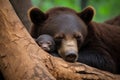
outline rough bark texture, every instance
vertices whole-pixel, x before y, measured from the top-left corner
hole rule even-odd
[[[20,21],[13,10],[9,2],[9,0],[0,0],[0,69],[4,76],[5,80],[50,80],[54,80],[54,76],[53,78],[50,73],[47,70],[44,65],[40,60],[36,59],[37,57],[38,56],[32,53],[36,52],[37,55],[37,50],[40,52],[38,53],[43,53],[42,51],[35,47],[33,47],[37,45],[33,45],[34,43],[31,38],[27,32],[25,28]]]
[[[29,8],[33,7],[31,1],[32,0],[9,0],[11,3],[15,11],[22,22],[27,29],[29,31],[31,24],[30,20],[29,20],[27,15],[29,15],[27,13]]]
[[[56,77],[56,80],[118,80],[120,79],[120,75],[116,75],[102,71],[99,70],[88,66],[80,63],[68,63],[61,59],[50,55],[45,52],[36,44],[22,24],[16,15],[8,0],[0,0],[0,41],[0,69],[5,78],[5,80],[55,80]]]

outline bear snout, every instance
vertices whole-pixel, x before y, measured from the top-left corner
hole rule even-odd
[[[78,53],[75,51],[71,50],[67,52],[66,52],[65,56],[65,60],[69,62],[76,62],[76,61],[78,58]]]
[[[46,51],[50,51],[50,46],[49,48],[48,44],[43,44],[42,43],[41,48]]]
[[[78,50],[77,43],[76,39],[71,39],[73,40],[62,40],[62,43],[60,49],[58,49],[58,52],[61,57],[65,60],[69,62],[73,62],[77,61],[78,57]]]

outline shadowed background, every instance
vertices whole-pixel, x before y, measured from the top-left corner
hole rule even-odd
[[[81,12],[82,8],[86,8],[85,7],[90,5],[94,7],[96,11],[96,15],[94,17],[94,21],[100,22],[104,22],[105,20],[110,19],[115,16],[120,15],[120,9],[119,11],[120,5],[120,0],[32,0],[33,5],[38,7],[43,11],[45,11],[53,7],[61,6],[68,7],[74,9],[79,12],[80,10]]]

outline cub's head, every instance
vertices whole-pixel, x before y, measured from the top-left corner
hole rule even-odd
[[[37,44],[44,50],[48,52],[53,52],[55,49],[55,43],[52,37],[52,36],[44,34],[42,35],[40,35],[36,40]]]

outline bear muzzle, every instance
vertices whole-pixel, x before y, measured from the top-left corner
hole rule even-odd
[[[77,61],[78,57],[78,50],[77,43],[76,39],[71,39],[73,40],[62,40],[61,46],[59,50],[58,51],[59,55],[65,60],[69,62],[73,62]]]
[[[46,51],[50,51],[50,49],[49,45],[44,43],[44,44],[41,45],[41,48]]]
[[[77,61],[78,55],[78,53],[77,52],[73,50],[69,50],[69,51],[65,53],[65,60],[69,62],[73,62]]]

